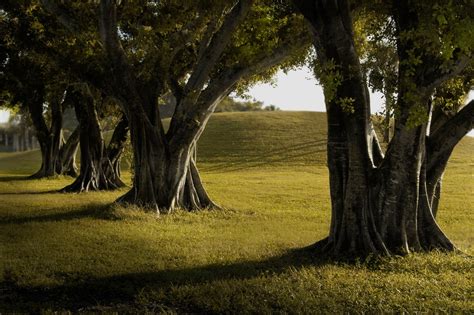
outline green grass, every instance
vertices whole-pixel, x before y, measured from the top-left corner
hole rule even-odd
[[[403,312],[474,312],[474,261],[470,256],[435,253],[383,260],[370,260],[354,264],[337,263],[314,257],[311,253],[301,249],[326,235],[329,223],[329,196],[325,163],[325,121],[323,113],[235,113],[214,115],[199,145],[199,162],[205,184],[213,198],[227,210],[196,213],[179,212],[161,217],[134,209],[108,205],[124,191],[81,194],[61,194],[53,192],[70,182],[72,178],[62,177],[50,180],[23,180],[38,167],[39,155],[35,152],[0,155],[0,312],[97,311],[112,312],[280,313]],[[463,251],[472,254],[474,250],[473,220],[474,188],[473,176],[474,156],[474,139],[465,139],[456,149],[445,176],[439,221],[444,230]]]

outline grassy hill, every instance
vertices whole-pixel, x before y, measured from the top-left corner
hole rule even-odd
[[[326,119],[324,113],[310,112],[244,112],[242,113],[229,113],[217,114],[212,117],[206,130],[199,143],[199,161],[206,163],[225,163],[231,165],[261,166],[274,165],[309,165],[326,164]]]
[[[312,253],[299,250],[328,234],[330,210],[327,171],[325,165],[325,114],[306,112],[256,112],[215,114],[199,144],[198,160],[206,186],[214,199],[227,210],[196,213],[179,212],[159,217],[133,209],[108,205],[126,191],[79,194],[61,194],[54,192],[72,180],[66,177],[49,180],[24,180],[20,177],[30,174],[39,167],[39,152],[0,154],[0,313],[9,312],[71,311],[201,313],[312,313],[371,312],[474,312],[472,297],[474,260],[468,256],[437,253],[353,264],[336,263],[314,258]],[[439,216],[440,225],[460,248],[472,255],[474,248],[473,222],[474,186],[474,139],[467,138],[458,146],[447,170]]]
[[[326,120],[325,113],[313,112],[264,112],[244,112],[218,113],[213,115],[207,127],[198,144],[198,158],[199,164],[210,169],[223,169],[230,170],[242,167],[262,167],[309,166],[326,165]],[[27,174],[36,170],[40,156],[38,151],[11,154],[5,153],[0,153],[0,175],[2,172],[9,173]],[[474,138],[466,137],[457,147],[450,163],[461,163],[472,167],[474,162],[473,154],[474,150]]]

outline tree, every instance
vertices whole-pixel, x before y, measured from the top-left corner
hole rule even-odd
[[[358,255],[404,253],[436,249],[451,251],[456,248],[440,229],[435,220],[436,188],[451,152],[460,139],[473,127],[474,105],[472,101],[434,130],[429,129],[428,118],[433,110],[432,95],[450,79],[460,75],[472,62],[473,24],[472,5],[464,1],[462,5],[436,1],[394,1],[387,4],[378,1],[353,4],[347,0],[309,1],[292,0],[296,7],[305,17],[310,27],[318,60],[317,73],[324,86],[328,124],[328,161],[332,207],[332,216],[329,236],[315,245],[318,250],[337,255]],[[367,86],[354,38],[353,13],[360,9],[371,10],[391,21],[398,60],[397,101],[395,112],[395,128],[393,137],[384,156],[381,151],[370,121],[370,107]]]
[[[204,2],[197,4],[166,2],[156,5],[149,2],[147,8],[139,13],[141,30],[132,27],[125,17],[130,8],[121,8],[122,16],[118,15],[116,1],[104,0],[100,2],[100,35],[111,71],[107,89],[109,93],[119,100],[130,122],[131,140],[134,151],[134,178],[132,190],[118,201],[136,204],[168,213],[178,206],[190,210],[216,206],[209,197],[203,186],[196,164],[196,144],[217,104],[243,81],[249,83],[274,72],[277,65],[288,61],[295,51],[305,49],[305,37],[294,36],[291,30],[299,27],[299,18],[280,11],[278,6],[256,6],[249,0],[226,2]],[[169,88],[176,99],[176,108],[167,131],[163,127],[156,103],[157,97],[165,93]],[[140,49],[145,42],[159,48],[159,54],[149,54],[150,50]],[[138,68],[146,63],[149,76],[138,76]],[[148,54],[137,56],[136,51],[147,51]],[[170,12],[176,13],[169,21]],[[127,48],[134,47],[133,54]],[[131,37],[138,41],[128,41]],[[294,58],[289,64],[295,64]],[[139,41],[140,37],[147,39]]]
[[[271,77],[279,64],[287,68],[303,61],[308,39],[301,30],[302,19],[291,12],[284,6],[261,0],[255,5],[249,0],[227,2],[217,1],[184,2],[168,1],[143,1],[141,6],[119,1],[100,1],[99,11],[94,3],[75,2],[71,3],[42,0],[23,5],[15,1],[4,1],[4,11],[31,21],[29,27],[41,29],[41,35],[30,31],[29,42],[33,41],[36,52],[46,55],[78,78],[116,100],[121,106],[129,122],[134,156],[134,178],[132,190],[118,201],[138,204],[151,209],[170,211],[178,206],[191,210],[215,206],[204,189],[196,165],[195,149],[196,144],[217,104],[232,91]],[[178,102],[167,132],[163,127],[157,107],[157,99],[171,92]],[[99,19],[99,34],[93,22]]]
[[[83,83],[91,81],[101,87],[97,82],[104,80],[100,67],[100,56],[94,53],[94,41],[91,36],[95,31],[91,25],[83,28],[80,36],[61,29],[55,18],[51,18],[38,1],[2,1],[4,29],[7,34],[5,38],[6,47],[19,50],[18,58],[10,54],[5,64],[10,65],[17,59],[29,61],[32,66],[25,64],[17,66],[17,72],[21,75],[36,69],[36,76],[29,72],[19,82],[29,81],[39,86],[44,82],[54,82],[48,86],[67,87],[67,93],[59,91],[47,94],[62,98],[60,103],[74,107],[80,125],[69,139],[75,139],[76,146],[73,151],[70,145],[65,146],[61,154],[68,162],[71,153],[76,152],[79,139],[81,144],[81,170],[77,179],[61,191],[68,192],[79,192],[91,190],[112,189],[124,186],[120,178],[120,158],[128,130],[127,120],[125,116],[118,114],[122,117],[117,125],[109,145],[105,147],[99,122],[96,103],[104,99],[101,91],[92,93],[90,88]],[[62,108],[54,98],[51,103],[52,139],[52,143],[57,145],[62,123]],[[44,130],[45,125],[39,119],[44,107],[39,100],[38,105],[30,110],[33,116],[33,122]],[[48,95],[39,88],[26,89],[39,95]],[[56,3],[45,1],[45,6],[56,8]],[[48,139],[48,134],[42,130],[43,138]],[[100,111],[104,113],[106,106],[101,105]],[[26,97],[30,102],[36,98]]]
[[[124,115],[121,115],[121,119],[116,126],[108,146],[105,145],[97,112],[96,99],[101,99],[97,97],[94,98],[93,93],[87,85],[82,84],[82,86],[77,87],[68,94],[69,101],[73,104],[76,114],[79,120],[81,159],[80,174],[73,183],[63,188],[62,192],[82,192],[92,190],[111,190],[125,186],[120,177],[120,157],[123,151],[128,131],[128,121]]]
[[[42,163],[40,169],[30,178],[40,178],[63,174],[73,176],[77,176],[77,170],[75,159],[79,141],[78,130],[73,132],[65,143],[63,135],[62,124],[62,117],[65,106],[64,102],[65,86],[58,80],[51,80],[52,72],[52,66],[42,59],[24,50],[16,50],[14,46],[3,43],[2,56],[2,62],[0,78],[3,87],[2,98],[2,104],[18,104],[25,112],[29,113],[41,149]],[[6,25],[2,23],[2,28]]]

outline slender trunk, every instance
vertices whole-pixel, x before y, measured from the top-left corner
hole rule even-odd
[[[383,124],[383,142],[385,143],[389,143],[390,139],[390,132],[391,126],[390,128],[391,115],[392,107],[393,109],[392,97],[389,93],[385,93],[385,112]]]
[[[61,167],[61,173],[73,177],[78,177],[78,169],[76,163],[76,156],[79,148],[80,134],[80,126],[77,126],[66,142],[61,148],[60,153]]]
[[[75,112],[80,124],[80,143],[81,155],[80,159],[81,163],[80,171],[79,175],[73,183],[60,190],[66,192],[85,192],[91,190],[110,190],[118,188],[124,185],[117,174],[115,174],[113,167],[107,157],[103,138],[94,103],[92,96],[87,93],[82,93],[75,91],[73,95]]]
[[[42,160],[41,168],[34,174],[29,177],[37,179],[37,178],[50,177],[56,175],[57,157],[56,153],[58,152],[60,143],[58,134],[51,132],[46,123],[43,116],[43,104],[44,98],[43,94],[38,92],[27,102],[27,104],[32,121],[36,131],[36,136],[40,145]],[[55,113],[52,118],[52,126],[55,131],[61,128],[61,121],[56,120],[60,115]]]
[[[125,142],[126,142],[129,129],[129,123],[127,118],[125,114],[123,114],[119,122],[114,130],[112,137],[108,146],[107,147],[107,157],[109,165],[106,169],[109,172],[108,177],[117,176],[117,181],[121,182],[120,186],[126,186],[120,179],[121,175],[121,168],[120,163],[122,154],[125,148]]]

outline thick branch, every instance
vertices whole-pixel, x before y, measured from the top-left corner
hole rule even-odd
[[[239,0],[239,2],[233,7],[231,11],[226,17],[222,25],[216,33],[212,37],[208,46],[203,52],[201,57],[197,61],[196,66],[186,86],[186,90],[187,94],[201,89],[208,79],[210,73],[220,57],[232,37],[233,32],[246,16],[254,0]],[[212,27],[212,23],[211,25],[208,27]]]
[[[292,45],[284,45],[275,50],[273,54],[262,56],[260,60],[250,66],[242,68],[230,68],[224,71],[218,76],[212,79],[208,86],[201,94],[188,115],[181,117],[182,121],[177,121],[178,117],[173,117],[172,124],[170,130],[170,143],[177,141],[184,141],[188,142],[195,138],[198,133],[203,130],[206,123],[210,116],[221,99],[226,96],[234,89],[236,84],[241,80],[264,71],[281,63],[298,47],[296,43],[296,48]],[[304,40],[299,47],[304,47]]]
[[[219,25],[219,20],[218,18],[214,18],[209,22],[207,26],[204,34],[199,47],[197,59],[198,61],[202,59],[210,44],[213,34],[216,32]]]
[[[430,84],[427,88],[428,91],[431,91],[438,87],[445,82],[450,79],[458,75],[472,62],[472,58],[465,56],[461,56],[455,63],[451,69],[447,72],[443,73],[439,73],[435,76],[436,78]]]
[[[433,134],[429,138],[429,142],[430,152],[428,164],[428,171],[436,165],[441,158],[447,154],[449,156],[456,145],[468,132],[474,128],[474,100],[471,100],[468,104],[461,109],[455,116],[450,119]]]

